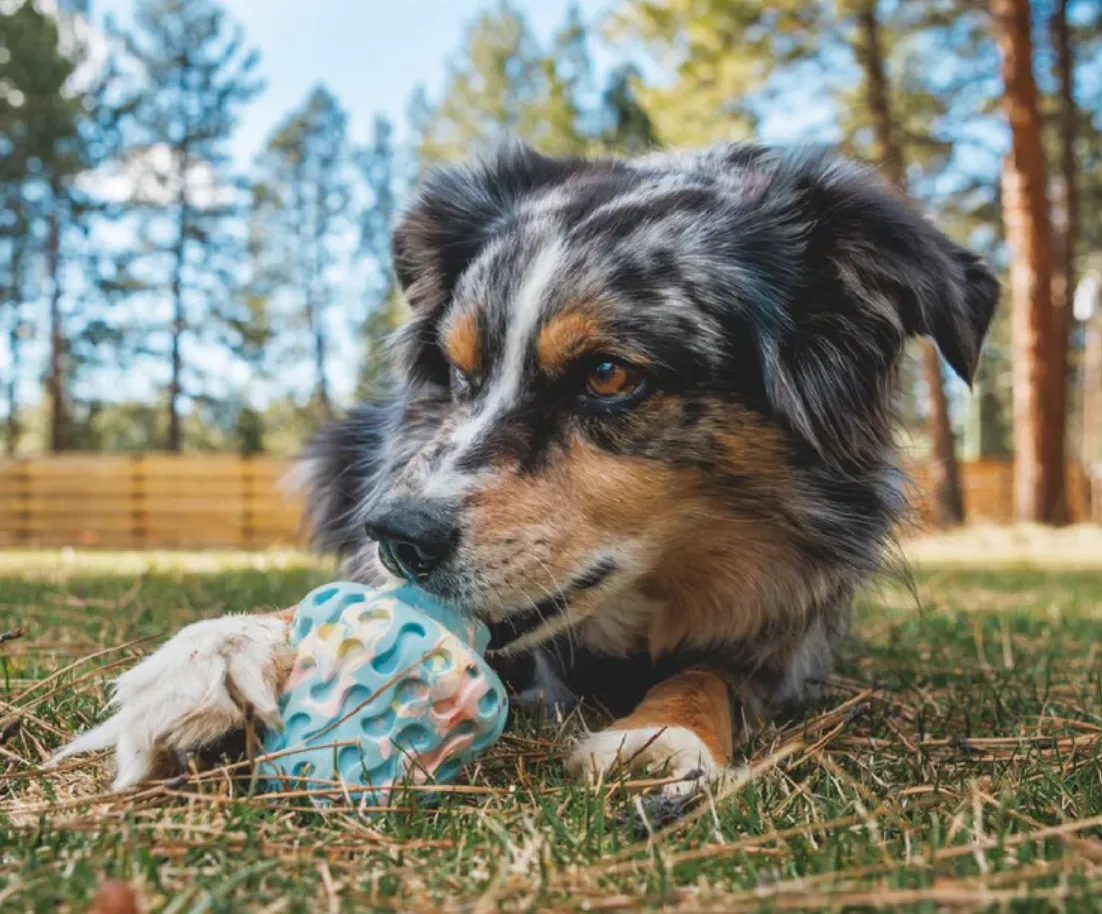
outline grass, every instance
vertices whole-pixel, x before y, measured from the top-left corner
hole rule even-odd
[[[592,911],[658,909],[725,912],[851,909],[1069,911],[1102,909],[1102,734],[1102,548],[1069,563],[1063,543],[1000,562],[989,541],[965,562],[966,544],[957,541],[938,559],[936,544],[919,544],[915,579],[922,609],[907,588],[887,581],[861,597],[854,637],[822,700],[759,735],[743,749],[739,773],[677,821],[661,823],[643,799],[649,782],[614,779],[595,790],[573,784],[560,761],[573,721],[547,728],[525,718],[434,808],[403,796],[396,811],[360,813],[342,803],[323,810],[283,793],[252,796],[225,769],[112,797],[105,758],[81,759],[49,773],[36,767],[65,737],[99,720],[109,680],[183,623],[219,612],[290,605],[335,572],[297,555],[0,554],[0,631],[22,627],[24,635],[0,646],[0,911],[85,912],[105,878],[122,877],[134,887],[145,911],[186,912],[287,911]]]

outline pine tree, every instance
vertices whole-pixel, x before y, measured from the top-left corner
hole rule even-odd
[[[760,120],[758,103],[772,91],[776,72],[811,56],[834,41],[837,27],[829,4],[787,0],[624,0],[608,31],[616,39],[628,41],[647,52],[658,65],[673,77],[667,85],[646,87],[640,97],[663,143],[683,148],[747,138],[756,132]],[[813,99],[818,79],[806,79],[800,91],[804,105]]]
[[[370,266],[366,283],[367,313],[363,328],[364,349],[356,397],[362,401],[379,398],[387,393],[386,342],[391,333],[408,318],[408,309],[397,287],[391,266],[391,239],[397,211],[397,198],[402,189],[398,171],[398,153],[393,138],[393,127],[385,117],[379,116],[375,121],[371,143],[358,154],[358,162],[368,194],[368,199],[360,217],[360,253]]]
[[[598,136],[584,101],[592,80],[587,31],[576,7],[571,7],[565,22],[548,49],[541,48],[522,13],[507,0],[502,0],[469,28],[464,45],[450,63],[448,83],[441,99],[433,104],[420,94],[415,129],[419,137],[417,159],[424,164],[458,159],[483,152],[510,138],[521,138],[547,154],[562,155],[583,153]]]
[[[1052,296],[1053,253],[1041,119],[1034,69],[1031,10],[1029,0],[989,0],[991,23],[1000,51],[1004,109],[1011,128],[1011,150],[1004,163],[1003,190],[1006,235],[1013,252],[1011,284],[1014,360],[1015,515],[1020,521],[1055,522],[1065,519],[1064,425],[1059,424],[1065,410],[1056,403],[1067,396],[1063,378],[1058,376],[1053,360],[1055,327]]]
[[[0,115],[0,126],[6,147],[3,170],[5,213],[22,226],[9,254],[18,248],[23,279],[7,285],[25,296],[21,305],[44,302],[45,321],[35,330],[47,343],[48,354],[45,381],[49,419],[43,446],[55,452],[79,446],[82,438],[74,389],[81,371],[105,360],[104,349],[117,344],[117,333],[104,310],[111,304],[101,294],[98,257],[87,238],[93,222],[103,209],[83,180],[116,149],[116,111],[108,98],[116,76],[110,61],[94,74],[86,71],[85,21],[76,15],[87,5],[71,2],[49,13],[27,1],[1,10],[6,54],[0,62],[0,84],[9,87]],[[34,313],[39,309],[16,306],[16,311]],[[19,336],[10,336],[12,348],[19,347]]]
[[[1055,94],[1057,147],[1055,179],[1049,182],[1053,186],[1052,217],[1053,264],[1052,283],[1053,319],[1051,365],[1052,385],[1056,392],[1049,406],[1057,413],[1050,419],[1052,426],[1063,429],[1066,441],[1068,420],[1069,338],[1072,327],[1072,303],[1075,291],[1079,212],[1079,181],[1076,148],[1080,115],[1075,93],[1075,56],[1068,17],[1068,0],[1057,0],[1049,22],[1057,87]],[[1068,521],[1066,497],[1057,502],[1052,520],[1060,524]]]
[[[226,346],[226,335],[239,320],[230,291],[235,287],[242,242],[233,226],[243,210],[242,195],[230,172],[226,146],[237,124],[238,111],[261,89],[253,74],[259,56],[246,48],[244,34],[215,0],[142,0],[136,12],[137,31],[125,37],[128,52],[138,63],[144,81],[133,103],[133,122],[139,140],[131,150],[128,171],[137,184],[131,206],[140,215],[147,270],[155,275],[147,283],[147,293],[167,300],[172,311],[167,323],[169,375],[166,450],[177,453],[182,445],[181,407],[203,394],[204,372],[195,359],[188,365],[191,342]]]
[[[314,374],[312,404],[320,419],[330,416],[333,410],[329,379],[329,318],[335,296],[333,272],[339,261],[342,236],[351,229],[349,210],[351,204],[350,157],[347,134],[347,118],[335,97],[324,87],[316,87],[301,108],[293,112],[272,132],[259,163],[261,175],[254,190],[255,214],[272,250],[266,260],[267,294],[271,300],[279,298],[294,311],[285,328],[295,327],[294,315],[299,315],[308,335]]]
[[[886,177],[900,190],[906,191],[908,183],[900,126],[894,115],[881,38],[881,26],[876,0],[859,0],[855,13],[858,37],[855,49],[863,70],[867,109],[872,118],[878,149],[878,157]],[[933,454],[931,469],[933,488],[933,516],[937,525],[944,527],[961,523],[965,517],[956,456],[955,440],[950,420],[948,399],[945,392],[940,356],[934,342],[923,339],[920,344],[923,373],[930,402],[929,428]]]
[[[607,151],[632,156],[643,154],[658,146],[659,140],[653,121],[639,98],[640,77],[637,67],[631,63],[614,68],[609,75],[601,96],[598,131],[601,145]]]

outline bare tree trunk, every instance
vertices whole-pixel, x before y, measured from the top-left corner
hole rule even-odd
[[[1050,523],[1065,517],[1064,425],[1059,424],[1063,413],[1050,403],[1058,388],[1053,372],[1052,254],[1041,121],[1032,66],[1032,42],[1029,0],[989,0],[993,31],[1000,50],[1004,108],[1011,126],[1012,146],[1003,168],[1004,221],[1013,257],[1011,272],[1015,466],[1014,477],[1015,515],[1018,520]]]
[[[1093,476],[1097,467],[1102,473],[1102,256],[1093,258],[1091,271],[1079,287],[1080,292],[1090,298],[1091,312],[1085,324],[1085,340],[1083,358],[1082,436],[1080,443],[1080,458],[1088,474]],[[1089,489],[1090,497],[1089,516],[1096,521],[1102,520],[1102,503],[1095,499],[1102,494],[1102,487],[1091,485]]]
[[[1096,309],[1086,326],[1086,338],[1084,351],[1081,459],[1089,472],[1102,460],[1102,308],[1096,303]],[[1095,516],[1099,516],[1100,506],[1091,506]]]
[[[930,410],[928,426],[933,456],[931,479],[933,490],[933,519],[938,527],[948,527],[961,523],[965,517],[954,439],[941,369],[941,361],[935,343],[925,338],[920,343],[924,379],[929,392]],[[865,0],[857,12],[862,45],[860,56],[864,71],[867,100],[874,123],[881,164],[889,180],[902,191],[906,191],[906,177],[902,147],[893,117],[887,77],[884,64],[875,0]]]
[[[66,416],[65,401],[65,382],[64,378],[65,342],[61,324],[60,237],[60,222],[57,210],[57,195],[55,194],[48,225],[47,250],[47,270],[51,285],[49,308],[50,343],[47,388],[50,406],[49,439],[49,452],[56,453],[66,450],[65,429]]]
[[[173,453],[180,453],[182,440],[180,418],[180,401],[182,390],[182,356],[181,347],[182,337],[185,331],[185,318],[182,283],[182,275],[186,244],[184,233],[185,222],[184,207],[180,208],[180,236],[176,248],[171,287],[171,294],[174,311],[171,334],[171,376],[168,393],[169,421],[166,440],[166,451]]]
[[[183,270],[186,258],[189,214],[187,194],[188,166],[188,151],[186,145],[178,155],[176,176],[179,183],[177,236],[170,290],[174,310],[171,334],[171,375],[169,387],[169,421],[166,440],[166,451],[179,454],[182,449],[182,437],[180,411],[180,401],[182,394],[182,339],[186,331],[186,312],[183,297]]]
[[[7,416],[5,426],[5,448],[7,456],[14,456],[18,445],[22,430],[19,415],[18,383],[20,364],[20,353],[21,343],[19,322],[16,318],[9,336],[9,347],[11,354],[10,376],[5,387],[7,403]]]
[[[1053,389],[1048,398],[1051,425],[1066,430],[1068,410],[1068,353],[1072,306],[1076,283],[1075,264],[1078,218],[1078,181],[1075,145],[1078,131],[1078,114],[1074,93],[1074,56],[1067,17],[1067,0],[1058,0],[1050,23],[1058,84],[1059,179],[1054,183],[1057,194],[1053,207],[1053,255],[1054,265],[1052,281],[1053,326],[1051,380]],[[1066,496],[1054,505],[1053,523],[1068,523]]]
[[[328,388],[326,372],[326,343],[324,329],[321,323],[321,316],[311,307],[310,316],[313,327],[315,351],[315,371],[316,375],[315,390],[315,395],[324,415],[328,417],[332,415],[332,406]]]

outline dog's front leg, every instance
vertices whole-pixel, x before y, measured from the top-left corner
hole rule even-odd
[[[244,728],[250,715],[262,726],[281,727],[277,699],[295,659],[288,640],[293,609],[267,615],[234,615],[200,621],[185,627],[156,651],[117,679],[111,703],[114,714],[99,726],[76,737],[50,760],[53,764],[75,754],[104,749],[114,752],[116,789],[128,788],[148,779],[172,773],[186,754],[216,745],[225,737]]]
[[[733,713],[730,685],[717,674],[705,668],[691,668],[664,680],[651,688],[631,714],[614,722],[609,728],[584,738],[569,760],[568,765],[572,773],[592,779],[623,766],[632,771],[647,771],[681,779],[664,786],[663,792],[674,797],[693,792],[705,781],[714,779],[725,769],[733,750]]]

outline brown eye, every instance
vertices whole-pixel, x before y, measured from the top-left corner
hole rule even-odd
[[[612,359],[602,359],[595,363],[588,376],[586,384],[586,393],[593,397],[604,399],[626,399],[641,389],[643,378],[642,372],[635,368]]]

